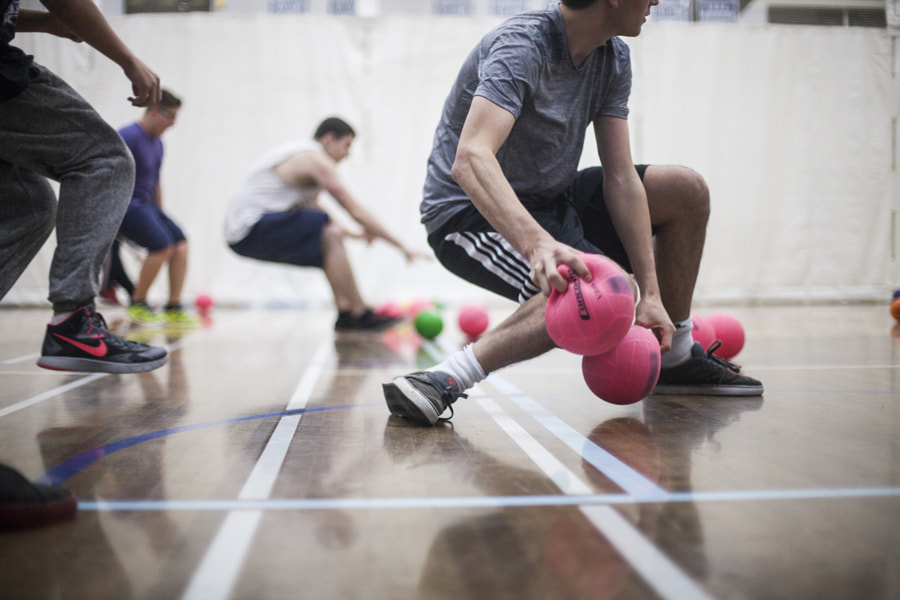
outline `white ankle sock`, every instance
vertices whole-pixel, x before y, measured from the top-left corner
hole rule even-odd
[[[687,320],[675,323],[676,330],[673,337],[671,349],[661,357],[661,368],[667,368],[681,364],[689,359],[691,355],[691,351],[694,341],[692,335],[693,320],[689,317]]]
[[[72,315],[74,311],[69,311],[71,312],[66,312],[55,315],[51,318],[50,324],[55,326],[61,323],[67,319]]]
[[[472,349],[472,344],[468,344],[461,350],[451,355],[444,361],[428,369],[428,371],[441,371],[450,375],[456,380],[460,387],[461,391],[465,391],[486,378],[485,372],[476,358]]]

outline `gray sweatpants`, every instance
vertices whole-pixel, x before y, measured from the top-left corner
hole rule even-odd
[[[39,66],[40,73],[25,91],[12,99],[0,103],[0,298],[5,296],[40,249],[55,226],[57,243],[50,270],[49,299],[56,311],[69,311],[92,302],[98,291],[101,267],[126,211],[134,187],[134,163],[130,152],[116,131],[71,87],[47,69]],[[59,181],[59,201],[47,179]]]

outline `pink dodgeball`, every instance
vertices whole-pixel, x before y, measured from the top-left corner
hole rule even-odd
[[[652,391],[658,380],[660,369],[660,350],[658,341],[652,331],[634,324],[621,342],[612,350],[604,354],[582,357],[582,371],[585,382],[590,390],[601,399],[612,404],[625,405],[634,403],[647,397]]]
[[[487,308],[480,304],[472,303],[462,307],[458,316],[458,324],[461,331],[471,338],[476,338],[486,331],[489,325],[489,314]]]
[[[703,317],[692,313],[691,317],[693,322],[692,335],[694,341],[699,342],[705,350],[716,340],[716,333],[712,325]]]
[[[732,315],[724,312],[711,314],[706,317],[706,322],[711,325],[715,332],[716,339],[720,340],[722,344],[714,353],[724,359],[729,359],[735,356],[741,351],[744,346],[745,340],[745,333],[743,327],[738,319]]]
[[[560,265],[560,272],[570,281],[566,291],[561,293],[553,289],[545,307],[545,319],[548,333],[556,345],[574,353],[584,355],[602,354],[614,348],[629,330],[634,320],[634,298],[629,275],[612,260],[600,255],[586,254],[581,256],[593,275],[592,281],[588,282],[579,277],[568,266]]]

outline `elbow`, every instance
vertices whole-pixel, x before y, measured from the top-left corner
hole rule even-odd
[[[468,147],[461,144],[458,148],[450,173],[454,181],[461,186],[465,188],[465,182],[470,179],[474,170],[473,165],[475,153]]]

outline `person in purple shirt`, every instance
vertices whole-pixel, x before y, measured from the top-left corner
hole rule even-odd
[[[133,194],[119,231],[120,236],[146,249],[148,254],[142,265],[128,311],[129,318],[138,323],[152,323],[164,320],[173,325],[194,325],[197,321],[184,311],[181,299],[187,268],[188,244],[182,229],[163,211],[160,177],[164,151],[161,137],[175,122],[183,101],[164,88],[160,103],[148,108],[139,120],[120,129],[119,133],[133,155],[135,164],[135,182]],[[149,290],[164,265],[168,266],[169,297],[161,315],[155,312],[146,301]]]

